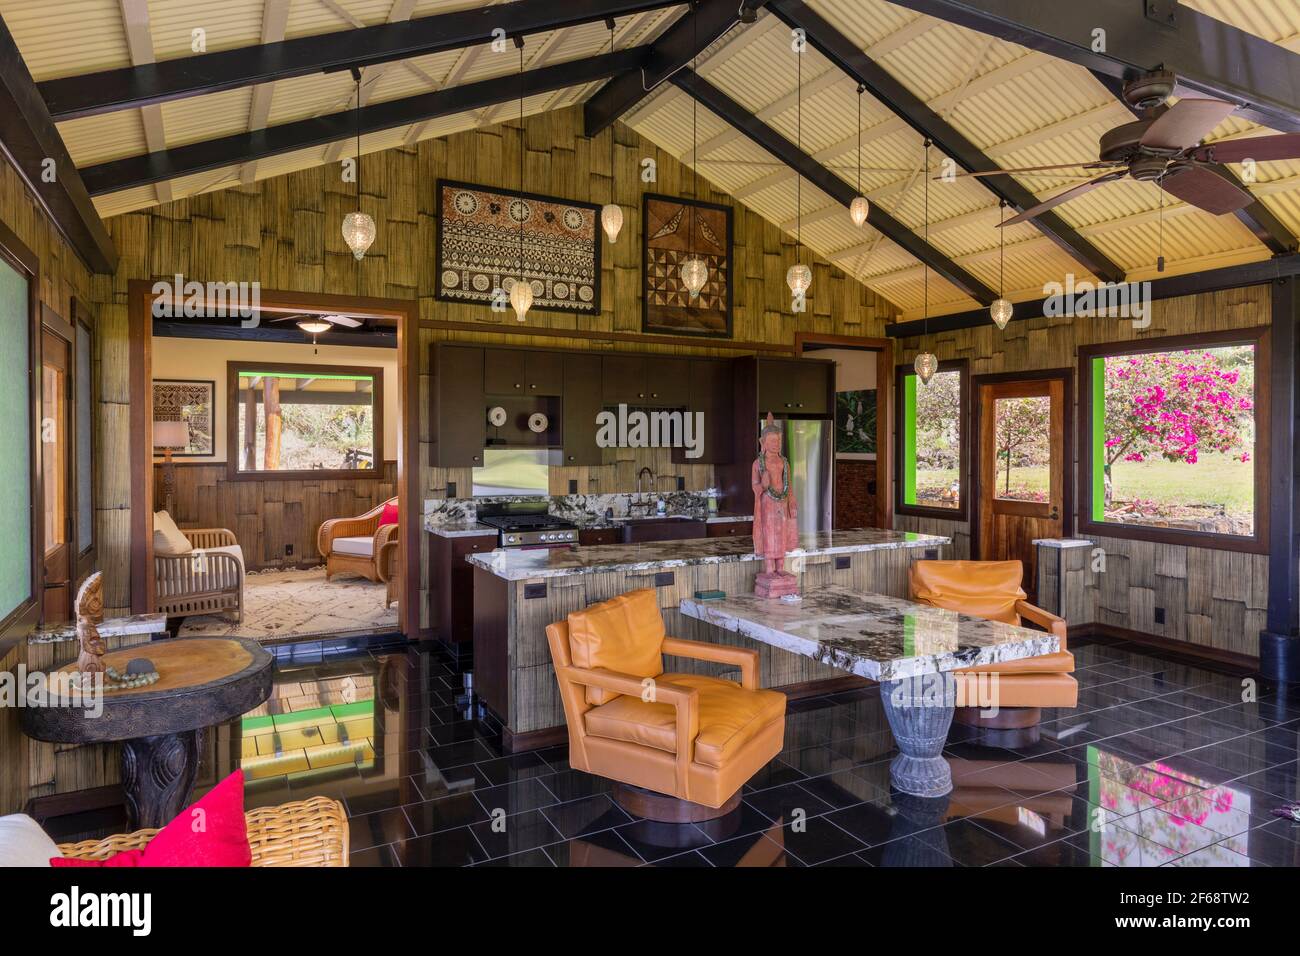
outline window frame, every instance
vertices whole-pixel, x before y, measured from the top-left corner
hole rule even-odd
[[[96,400],[98,388],[94,371],[94,360],[96,340],[93,317],[84,301],[75,296],[72,301],[73,363],[74,427],[77,423],[83,402],[88,403],[90,411],[90,433],[88,437],[89,463],[81,460],[80,436],[75,427],[72,446],[74,474],[80,475],[85,467],[90,469],[90,501],[89,544],[84,550],[80,548],[81,523],[80,519],[81,489],[74,480],[77,510],[75,528],[79,539],[73,542],[73,552],[76,563],[76,582],[77,586],[96,567],[98,541],[95,516],[97,500],[97,490],[94,478],[99,449],[95,426]],[[80,358],[75,334],[83,328],[87,336],[89,359],[89,395],[82,395],[79,386]]]
[[[39,259],[4,223],[0,221],[0,261],[26,276],[28,283],[28,410],[30,514],[28,523],[30,548],[30,592],[27,598],[0,617],[0,657],[5,653],[12,642],[23,638],[41,619],[43,586],[43,505],[43,492],[40,457],[40,429],[41,395],[40,380],[42,320]]]
[[[1269,326],[1251,327],[1087,345],[1078,347],[1079,464],[1077,529],[1080,535],[1118,538],[1217,550],[1264,554],[1269,552],[1269,472],[1270,382],[1272,370]],[[1254,533],[1250,536],[1122,524],[1094,520],[1092,516],[1094,475],[1093,360],[1100,358],[1195,349],[1220,348],[1236,345],[1255,345],[1255,372],[1252,398],[1255,412],[1255,446],[1252,452],[1254,468]]]
[[[900,364],[895,367],[894,486],[894,513],[899,515],[967,522],[970,513],[971,481],[971,429],[972,425],[971,380],[968,359],[952,359],[939,362],[936,373],[957,371],[960,376],[959,392],[958,439],[960,493],[957,507],[951,509],[909,504],[904,501],[905,478],[904,471],[906,464],[904,435],[907,424],[906,416],[905,381],[908,375],[916,376],[914,363]]]
[[[226,423],[226,458],[228,479],[237,481],[318,479],[323,480],[347,480],[380,476],[384,466],[384,368],[379,367],[273,362],[249,360],[228,360],[227,365]],[[372,467],[368,469],[317,469],[240,471],[238,458],[239,440],[238,380],[242,372],[248,370],[283,372],[301,377],[301,373],[314,373],[318,375],[367,375],[373,378],[374,439]]]

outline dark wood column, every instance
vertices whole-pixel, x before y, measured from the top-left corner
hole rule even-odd
[[[1300,523],[1300,444],[1296,440],[1300,403],[1297,369],[1300,364],[1300,302],[1296,278],[1288,276],[1275,280],[1272,286],[1271,383],[1270,487],[1270,548],[1267,629],[1260,634],[1260,668],[1265,678],[1300,683]]]

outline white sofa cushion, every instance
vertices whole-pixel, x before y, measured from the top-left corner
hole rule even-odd
[[[374,557],[373,548],[373,537],[369,536],[337,537],[331,543],[331,552],[336,553],[370,558]]]
[[[188,554],[192,549],[192,545],[188,538],[181,532],[174,520],[167,511],[163,510],[155,513],[153,524],[154,529],[153,544],[155,554],[169,555]]]
[[[49,860],[62,855],[53,841],[33,818],[24,814],[0,815],[0,869],[11,867],[50,867]]]

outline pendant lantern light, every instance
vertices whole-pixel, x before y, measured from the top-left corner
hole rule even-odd
[[[610,201],[601,208],[600,215],[601,226],[611,244],[616,242],[624,221],[623,209],[615,202],[615,160],[614,123],[609,126],[610,152]],[[610,54],[614,54],[615,42],[615,21],[611,16],[606,22],[610,32]]]
[[[923,351],[916,356],[914,367],[916,374],[926,386],[938,369],[938,358],[928,351]],[[928,209],[929,157],[930,139],[925,139],[924,144],[923,173],[924,179],[924,237],[928,246],[929,213]],[[928,263],[923,263],[923,337],[928,331]]]
[[[868,219],[870,208],[869,202],[862,192],[861,175],[862,170],[861,163],[862,134],[861,105],[862,95],[865,90],[865,85],[859,85],[857,89],[858,99],[858,141],[857,164],[857,194],[852,200],[849,207],[850,218],[856,227],[862,227]]]
[[[516,205],[519,224],[519,277],[513,284],[508,297],[519,322],[524,322],[534,299],[531,283],[525,275],[524,262],[524,224],[528,216],[528,204],[523,197],[524,187],[524,153],[526,149],[524,123],[524,87],[523,83],[524,61],[524,43],[522,35],[514,39],[519,52],[520,99],[519,104],[520,132],[519,155],[519,183],[520,199]]]
[[[990,317],[1000,330],[1004,330],[1013,314],[1013,304],[1004,297],[1004,243],[1005,229],[1000,227],[999,232],[999,297],[990,306]],[[999,203],[1000,224],[1005,217],[1003,211],[1006,205],[1005,200]]]
[[[707,264],[695,251],[695,212],[693,208],[687,212],[691,217],[688,255],[679,268],[679,275],[691,300],[697,299],[708,279],[709,270]],[[697,100],[692,96],[692,160],[693,175],[692,198],[698,200],[698,173]],[[693,49],[698,49],[698,12],[696,3],[691,3],[692,28],[694,44]],[[692,73],[696,68],[696,57],[692,57]]]
[[[357,211],[348,214],[342,222],[342,234],[345,242],[357,260],[362,260],[376,237],[376,227],[373,218],[361,211],[361,144],[360,121],[361,95],[361,74],[359,68],[353,67],[352,72],[356,85],[356,125],[357,147],[356,155]]]
[[[805,296],[811,285],[812,273],[808,266],[802,264],[801,221],[801,194],[802,174],[796,173],[796,263],[787,270],[786,280],[793,296],[799,298]],[[797,81],[796,95],[797,113],[797,148],[802,152],[801,135],[802,49],[796,47]]]

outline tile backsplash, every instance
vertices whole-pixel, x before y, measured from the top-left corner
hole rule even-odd
[[[660,493],[642,492],[549,496],[548,512],[579,524],[603,518],[610,511],[614,518],[649,515],[656,512],[658,500],[663,498],[667,514],[702,518],[706,516],[708,496],[704,491],[673,491]],[[526,496],[481,496],[465,498],[429,498],[424,501],[424,513],[436,522],[457,522],[475,519],[479,504],[537,499]]]

